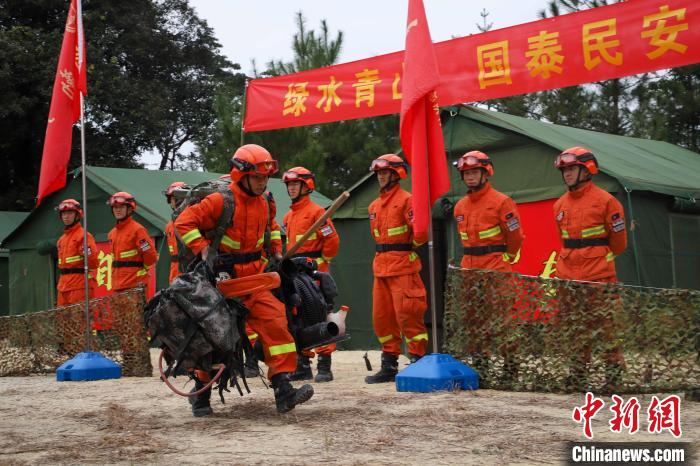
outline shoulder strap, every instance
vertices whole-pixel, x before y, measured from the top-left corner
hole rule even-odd
[[[211,245],[214,250],[218,251],[221,241],[226,231],[232,222],[235,211],[235,203],[233,193],[229,188],[221,192],[223,199],[223,208],[214,231],[214,236]]]

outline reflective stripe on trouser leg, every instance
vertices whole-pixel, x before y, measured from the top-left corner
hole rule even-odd
[[[392,296],[397,314],[396,318],[402,333],[405,336],[409,354],[421,356],[427,352],[428,335],[424,320],[427,307],[426,291],[423,283],[418,273],[393,277],[391,287],[393,292]]]
[[[292,337],[288,330],[284,305],[268,291],[263,291],[247,297],[243,302],[250,310],[247,322],[250,328],[255,332],[262,343],[265,355],[265,363],[268,367],[268,378],[272,378],[276,373],[290,373],[296,371],[296,346]]]
[[[373,288],[373,324],[374,332],[381,344],[382,351],[397,355],[401,354],[401,346],[400,329],[397,321],[392,297],[390,284],[392,277],[375,277]]]

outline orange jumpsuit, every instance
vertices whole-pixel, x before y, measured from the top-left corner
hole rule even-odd
[[[271,211],[268,201],[261,196],[250,196],[233,182],[230,187],[235,197],[235,210],[233,218],[221,242],[219,249],[221,253],[231,254],[235,261],[229,273],[237,277],[245,277],[263,272],[265,265],[262,255],[265,231]],[[264,291],[244,297],[243,304],[251,311],[246,320],[252,330],[258,334],[263,346],[269,379],[279,373],[290,373],[296,370],[296,345],[288,329],[284,304],[277,299],[270,291]],[[203,233],[214,229],[223,210],[223,196],[219,192],[208,196],[200,203],[186,208],[175,221],[175,227],[185,244],[197,255],[210,244]],[[273,216],[270,220],[271,230],[271,254],[281,253],[282,247],[279,227]]]
[[[71,226],[65,228],[64,233],[57,242],[58,256],[58,270],[60,275],[57,287],[57,306],[63,306],[83,302],[85,298],[84,267],[83,245],[84,235],[84,229],[79,221]],[[89,296],[93,296],[96,284],[94,280],[94,271],[98,265],[98,256],[96,244],[93,235],[88,232],[88,267],[90,271],[89,290]]]
[[[381,192],[380,197],[372,202],[368,208],[371,231],[376,244],[376,252],[373,262],[374,283],[373,290],[373,327],[384,352],[396,355],[401,354],[401,334],[406,338],[409,353],[418,356],[425,355],[428,337],[423,315],[427,308],[426,291],[420,276],[421,262],[417,254],[411,250],[427,241],[427,233],[419,237],[414,237],[412,224],[413,218],[411,195],[397,184],[386,191]]]
[[[622,206],[616,198],[589,181],[585,186],[575,191],[569,191],[554,203],[554,213],[563,245],[556,264],[556,277],[566,279],[605,282],[617,282],[614,258],[623,252],[627,243],[624,213]]]
[[[340,240],[331,220],[329,218],[325,224],[313,233],[305,243],[297,251],[295,256],[306,256],[316,259],[319,271],[328,272],[330,262],[337,254]],[[293,247],[296,243],[311,226],[319,218],[325,213],[325,209],[310,200],[309,196],[305,195],[298,201],[291,204],[291,210],[285,214],[283,221],[287,235],[287,249]]]
[[[140,285],[146,286],[148,279],[148,269],[156,263],[158,257],[153,241],[145,228],[130,216],[118,222],[108,235],[112,257],[112,291],[120,291],[136,287]]]
[[[479,191],[469,193],[457,202],[454,211],[454,215],[464,250],[464,254],[461,261],[461,268],[487,269],[508,272],[512,271],[511,264],[517,256],[523,241],[523,232],[517,207],[513,199],[495,190],[488,181]]]
[[[319,271],[328,273],[331,260],[336,256],[339,248],[340,239],[333,225],[332,220],[328,219],[324,225],[314,232],[304,244],[297,251],[294,257],[303,256],[314,258],[317,262]],[[308,229],[325,213],[325,209],[310,200],[310,196],[306,195],[301,197],[298,201],[291,204],[291,210],[285,214],[283,221],[287,236],[287,248],[292,248]],[[335,343],[315,348],[317,354],[330,355],[336,348]],[[309,351],[304,354],[309,357],[313,357],[314,351]]]
[[[177,240],[175,234],[174,225],[171,220],[166,226],[165,231],[166,241],[167,241],[170,259],[169,284],[180,274],[179,270],[178,253],[178,247]]]

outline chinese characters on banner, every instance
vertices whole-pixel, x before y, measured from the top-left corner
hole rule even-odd
[[[479,101],[593,82],[700,62],[700,2],[689,0],[634,0],[438,43],[435,47],[442,84],[437,89],[441,106]],[[252,80],[248,86],[244,127],[246,131],[258,131],[398,113],[402,96],[401,84],[403,51],[352,62],[278,77]]]
[[[659,434],[666,430],[678,439],[682,436],[680,407],[681,401],[678,395],[670,395],[661,400],[657,396],[653,395],[645,412],[646,416],[647,432],[651,434]],[[616,433],[626,432],[633,435],[640,430],[640,414],[641,406],[639,400],[635,397],[631,397],[626,401],[618,395],[612,395],[612,405],[609,410],[614,414],[612,418],[608,423],[611,432]],[[588,392],[585,396],[585,403],[581,406],[576,406],[572,412],[572,420],[582,425],[584,436],[589,439],[593,439],[592,419],[601,411],[605,404],[603,400]]]

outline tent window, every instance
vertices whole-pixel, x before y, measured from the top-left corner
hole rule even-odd
[[[671,253],[673,280],[673,288],[700,289],[700,244],[697,240],[700,235],[700,216],[692,215],[671,214],[669,217],[669,223],[671,244]]]

